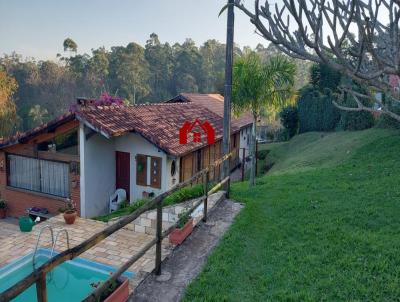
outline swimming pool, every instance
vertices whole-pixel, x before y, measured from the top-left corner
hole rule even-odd
[[[117,271],[113,267],[81,258],[76,258],[70,261],[67,261],[57,267],[48,274],[46,279],[48,298],[49,301],[68,302],[80,301],[95,289],[89,284],[106,280],[111,272]],[[33,271],[32,257],[32,253],[22,257],[0,269],[0,293],[4,291],[28,275]],[[19,302],[36,302],[36,286],[34,284],[12,301]],[[38,267],[50,259],[51,251],[47,249],[40,248],[37,252],[36,257],[36,267]],[[128,278],[131,278],[136,274],[127,272],[122,275]]]

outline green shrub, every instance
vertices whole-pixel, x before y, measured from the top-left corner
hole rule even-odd
[[[287,130],[283,127],[278,122],[275,124],[270,124],[266,131],[266,136],[269,141],[275,141],[273,142],[281,141],[285,141],[287,140],[286,136]]]
[[[265,160],[267,156],[267,154],[271,151],[269,150],[259,150],[257,153],[257,158],[260,160]]]
[[[279,114],[281,123],[287,130],[289,137],[290,138],[297,134],[299,126],[299,118],[298,111],[297,107],[293,106],[286,106]]]
[[[170,195],[163,200],[163,205],[166,206],[179,203],[202,196],[203,194],[203,184],[197,184],[190,187],[190,186],[182,188],[175,192]]]
[[[330,131],[334,130],[340,118],[339,110],[332,103],[334,97],[329,89],[325,89],[322,94],[316,87],[308,86],[301,90],[297,105],[298,109],[299,123],[299,133],[314,131]]]
[[[400,129],[400,122],[393,118],[385,114],[381,114],[381,115],[378,120],[376,126],[378,128],[396,129]]]
[[[338,87],[341,81],[341,77],[342,77],[341,73],[324,64],[313,64],[310,69],[310,83],[316,88],[320,90],[327,88],[334,92],[337,92]]]
[[[351,130],[349,131],[362,130],[367,129],[373,127],[375,123],[375,120],[371,112],[364,111],[350,111],[340,110],[340,116],[341,114],[340,120],[337,127],[338,130]],[[354,99],[349,95],[344,102],[343,105],[347,107],[357,107],[357,104]],[[356,91],[363,92],[361,88],[356,85],[353,85],[353,89]],[[370,101],[364,105],[368,106],[372,105]],[[362,101],[367,102],[366,99]]]
[[[344,111],[344,109],[341,113],[341,118],[338,124],[338,129],[341,130],[348,130],[352,131],[357,130],[362,130],[367,129],[373,127],[375,122],[374,119],[373,115],[369,112],[363,111],[358,112]]]
[[[281,128],[277,130],[275,134],[275,138],[274,141],[277,142],[284,142],[289,140],[289,134],[287,129],[285,128]]]
[[[379,128],[398,129],[400,129],[400,122],[395,119],[391,117],[386,114],[381,114],[376,124],[376,127]],[[397,114],[400,114],[400,106],[395,107],[391,105],[389,109],[393,112]]]
[[[178,215],[178,219],[177,228],[181,229],[182,228],[184,227],[186,223],[190,220],[191,216],[189,213],[189,211],[184,211],[179,214]]]

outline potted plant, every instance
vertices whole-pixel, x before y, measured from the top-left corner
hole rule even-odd
[[[190,215],[188,211],[182,211],[178,216],[178,223],[176,228],[170,233],[169,237],[170,243],[174,244],[175,245],[180,245],[193,230],[193,220]]]
[[[72,224],[75,222],[77,215],[77,211],[74,203],[72,200],[68,200],[66,203],[65,208],[61,208],[60,210],[63,214],[64,219],[66,224]]]
[[[129,279],[125,277],[121,276],[108,287],[101,295],[99,299],[99,301],[110,302],[125,302],[128,300],[129,294]],[[95,289],[99,287],[102,283],[103,282],[97,282],[95,283],[91,283],[90,285]]]
[[[2,219],[6,218],[7,210],[7,205],[4,199],[0,198],[0,219]]]

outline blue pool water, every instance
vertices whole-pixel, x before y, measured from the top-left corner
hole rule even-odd
[[[47,275],[47,285],[48,301],[63,302],[69,302],[80,301],[95,289],[89,284],[106,280],[111,272],[116,272],[115,268],[95,262],[80,258],[75,258],[74,260],[68,261],[58,266]],[[28,275],[33,271],[32,254],[28,254],[0,269],[0,293],[4,291]],[[19,302],[36,302],[36,287],[33,285],[12,301]],[[36,257],[36,268],[50,259],[50,250],[46,249],[38,249]],[[130,278],[134,277],[134,273],[126,272],[123,276]]]

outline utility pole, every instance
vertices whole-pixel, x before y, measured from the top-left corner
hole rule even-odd
[[[227,28],[226,49],[225,77],[224,94],[224,106],[223,129],[223,155],[230,153],[230,137],[231,115],[232,84],[233,53],[234,29],[234,0],[228,0]],[[223,164],[223,178],[229,176],[230,172],[230,160],[226,160]],[[227,197],[229,197],[230,181],[225,186]]]

